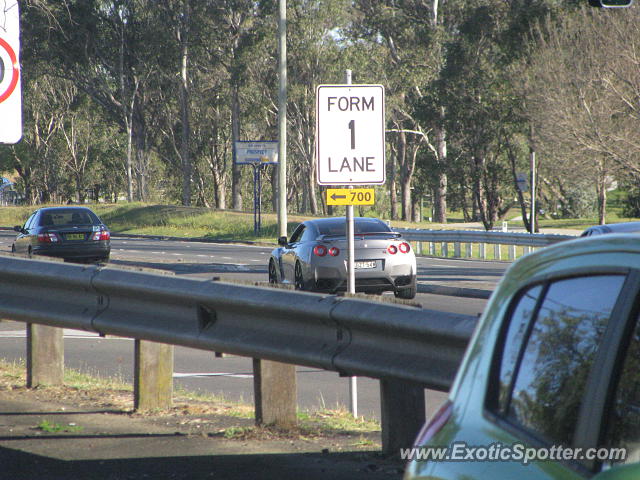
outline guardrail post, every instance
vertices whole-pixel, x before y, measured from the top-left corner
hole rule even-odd
[[[286,428],[297,424],[297,401],[295,365],[286,364],[269,360],[253,359],[254,387],[255,415],[257,425],[274,425]]]
[[[448,243],[442,243],[442,257],[447,258],[448,256]]]
[[[435,244],[433,242],[429,242],[429,255],[431,256],[435,256]]]
[[[531,247],[529,246],[524,246],[523,249],[523,254],[525,255],[531,253]]]
[[[500,244],[495,244],[494,247],[494,260],[501,260],[501,248]]]
[[[27,387],[32,388],[42,385],[62,385],[64,381],[64,346],[63,329],[44,325],[32,324],[27,324]]]
[[[380,379],[381,405],[382,447],[383,453],[399,455],[400,449],[411,447],[419,430],[425,421],[425,402],[424,387],[420,384],[404,380],[390,379]]]
[[[473,244],[471,243],[466,243],[466,257],[468,258],[472,258],[473,256]]]
[[[480,259],[485,260],[486,260],[486,244],[482,243],[480,243],[479,246],[479,255]]]
[[[172,407],[174,346],[170,345],[135,339],[134,370],[134,410],[142,410],[167,409]]]
[[[454,243],[454,257],[456,258],[460,258],[461,256],[461,247],[460,243]]]
[[[516,246],[514,245],[509,245],[508,251],[509,259],[510,261],[514,261],[516,257]]]

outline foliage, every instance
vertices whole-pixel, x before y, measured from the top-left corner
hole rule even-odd
[[[288,202],[290,211],[327,214],[322,188],[316,186],[314,89],[320,83],[342,83],[346,69],[352,69],[355,83],[381,83],[386,87],[388,182],[380,190],[376,211],[386,210],[392,219],[417,220],[421,200],[429,198],[438,219],[445,220],[448,201],[463,213],[465,220],[481,220],[488,229],[515,203],[526,214],[527,195],[517,194],[516,173],[527,171],[530,152],[537,152],[539,183],[538,203],[559,216],[589,213],[571,192],[593,191],[601,222],[605,218],[610,181],[640,178],[640,121],[639,9],[587,9],[585,0],[447,0],[288,0]],[[18,146],[0,146],[0,167],[29,203],[83,201],[87,196],[108,201],[147,200],[238,210],[252,206],[252,169],[233,166],[233,140],[277,140],[277,0],[161,0],[152,4],[147,0],[24,0],[21,11],[24,135]],[[263,171],[263,210],[276,211],[276,168]]]

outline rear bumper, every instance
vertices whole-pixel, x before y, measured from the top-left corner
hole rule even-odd
[[[96,260],[106,258],[110,255],[110,242],[105,241],[80,244],[47,244],[33,245],[32,250],[32,254],[37,255],[46,256],[59,258],[77,260]]]
[[[409,288],[414,285],[416,276],[410,264],[404,265],[396,265],[391,269],[383,270],[379,269],[363,270],[356,270],[355,275],[355,288],[356,292],[369,292],[398,291],[405,288]],[[346,269],[327,267],[316,267],[314,272],[315,280],[315,286],[314,290],[321,292],[333,293],[347,290],[347,274]]]

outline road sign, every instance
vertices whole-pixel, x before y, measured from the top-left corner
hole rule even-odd
[[[385,120],[384,89],[383,85],[319,85],[316,90],[316,146],[318,183],[322,185],[356,185],[383,184],[385,180]]]
[[[327,205],[374,205],[374,189],[327,189]]]
[[[17,0],[5,0],[5,6],[0,11],[0,143],[14,144],[18,142],[22,135],[22,115],[19,56],[19,13]]]
[[[516,181],[518,189],[522,192],[527,192],[529,189],[529,184],[526,173],[518,173],[517,175],[517,179]]]
[[[235,164],[249,164],[253,165],[260,164],[274,164],[278,162],[278,141],[235,141]]]

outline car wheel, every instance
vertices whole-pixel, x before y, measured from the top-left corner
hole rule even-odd
[[[395,291],[394,294],[396,298],[405,299],[414,299],[417,292],[417,288],[416,279],[414,278],[411,285],[407,288],[400,289]]]
[[[305,285],[303,276],[302,272],[302,268],[299,262],[296,262],[294,275],[295,279],[295,289],[298,290],[304,290]]]
[[[270,260],[268,270],[268,280],[270,284],[277,284],[278,282],[277,274],[276,269],[275,262],[272,260]]]

